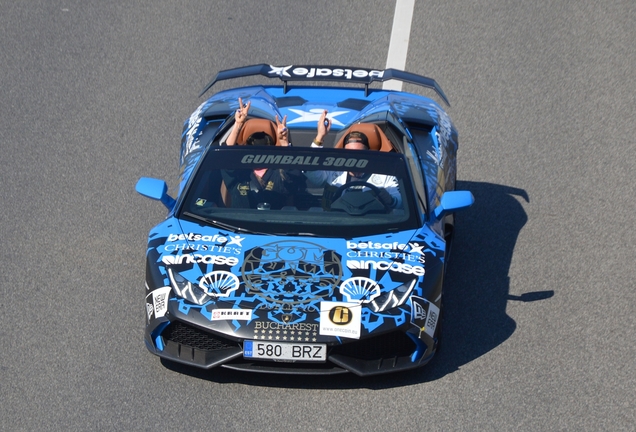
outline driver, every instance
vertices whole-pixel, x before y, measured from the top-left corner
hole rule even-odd
[[[402,200],[399,190],[398,182],[394,176],[370,173],[327,171],[307,171],[303,173],[311,182],[320,187],[331,186],[338,187],[350,182],[357,181],[369,183],[380,188],[380,193],[378,197],[385,206],[392,208],[401,208]],[[369,150],[368,138],[363,133],[354,131],[348,134],[344,140],[344,148],[350,150]],[[318,123],[318,129],[316,137],[311,146],[317,148],[322,148],[322,141],[329,131],[331,126],[331,120],[327,118],[327,110],[324,110]],[[363,185],[359,187],[365,189]]]

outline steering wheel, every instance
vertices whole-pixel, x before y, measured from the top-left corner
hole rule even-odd
[[[365,181],[357,180],[355,181],[351,181],[346,183],[341,186],[335,191],[331,200],[332,203],[341,197],[346,190],[355,187],[361,187],[361,186],[369,188],[371,192],[377,201],[381,203],[387,213],[391,211],[391,207],[383,202],[380,196],[381,192],[380,188],[375,185]]]

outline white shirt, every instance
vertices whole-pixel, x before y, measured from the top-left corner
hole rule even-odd
[[[373,185],[386,190],[393,199],[392,208],[401,208],[402,204],[402,200],[397,180],[394,176],[374,173],[364,180]],[[326,171],[308,171],[303,173],[315,186],[323,187],[326,185],[341,186],[347,183],[348,172]],[[349,181],[356,181],[356,177],[351,177]],[[321,148],[313,144],[312,147]]]

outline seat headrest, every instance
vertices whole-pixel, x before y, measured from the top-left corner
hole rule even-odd
[[[379,126],[372,123],[360,123],[352,126],[348,129],[345,132],[334,147],[337,148],[344,148],[344,140],[347,135],[352,132],[358,132],[362,133],[367,137],[370,150],[389,152],[394,150],[393,146]]]
[[[270,136],[276,144],[274,145],[280,145],[277,138],[277,131],[275,123],[267,119],[263,119],[253,118],[254,119],[249,119],[244,123],[242,128],[238,136],[237,140],[237,144],[241,145],[245,145],[248,138],[253,134],[259,132],[263,132]]]

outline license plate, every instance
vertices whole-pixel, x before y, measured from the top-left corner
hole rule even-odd
[[[277,342],[259,341],[255,341],[245,340],[243,347],[244,351],[242,355],[246,358],[280,361],[295,361],[326,362],[326,344],[320,344],[282,343]]]

